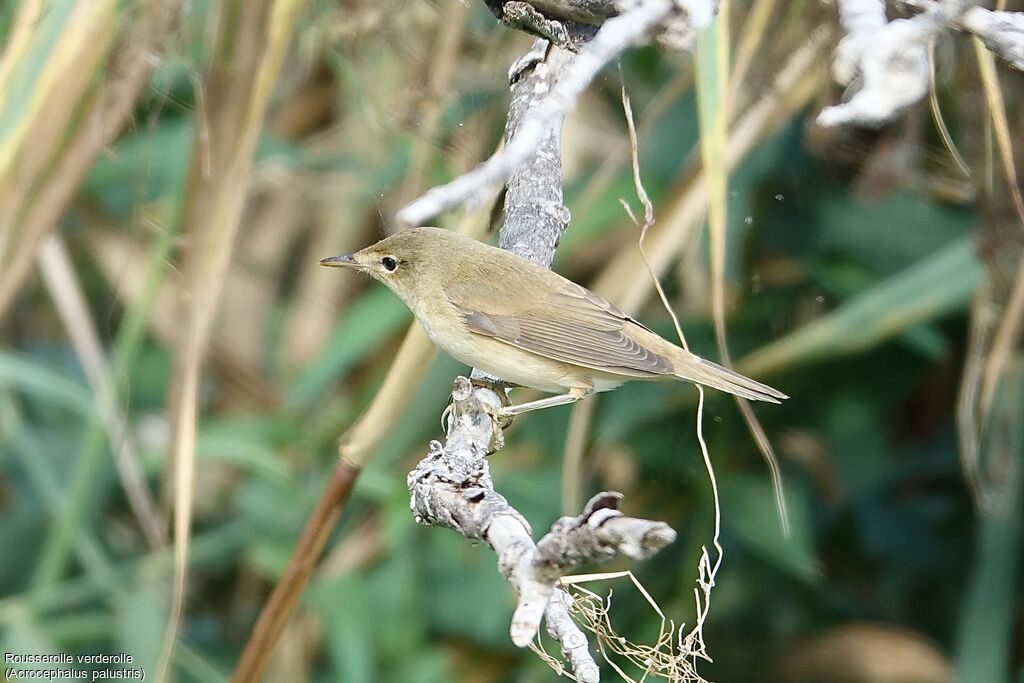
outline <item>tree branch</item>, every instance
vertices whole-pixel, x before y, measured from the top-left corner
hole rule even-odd
[[[629,47],[641,43],[659,31],[670,36],[672,43],[684,42],[680,36],[702,29],[710,21],[717,5],[710,0],[632,0],[627,11],[605,21],[593,39],[583,47],[555,82],[544,84],[551,89],[530,111],[515,129],[515,136],[508,140],[504,148],[474,170],[427,192],[397,213],[398,222],[407,226],[421,225],[440,213],[460,205],[477,201],[490,188],[506,181],[537,149],[550,129],[561,123],[578,98],[600,71]]]
[[[548,632],[558,640],[579,681],[598,681],[599,671],[586,645],[586,638],[569,616],[571,597],[556,586],[560,578],[581,565],[607,560],[619,554],[642,561],[675,539],[675,531],[663,523],[626,517],[617,509],[622,494],[606,491],[593,497],[580,516],[559,518],[545,536],[534,544],[530,523],[494,489],[486,456],[501,446],[501,432],[492,416],[501,403],[490,388],[475,388],[469,379],[459,376],[454,382],[446,443],[432,442],[428,454],[407,477],[412,509],[418,524],[451,528],[469,539],[486,542],[497,552],[499,569],[516,589],[519,597],[511,622],[510,635],[516,646],[525,647],[536,638],[542,619],[547,618]]]
[[[850,125],[879,126],[895,116],[898,112],[922,99],[928,91],[929,83],[928,43],[938,35],[955,26],[958,19],[972,3],[967,0],[940,0],[933,3],[922,13],[912,18],[886,22],[884,3],[880,0],[840,0],[838,4],[841,23],[847,34],[838,45],[833,64],[833,74],[836,81],[845,86],[859,85],[855,94],[845,103],[825,108],[816,120],[822,126]]]
[[[1003,59],[1013,68],[1024,71],[1024,12],[991,11],[976,7],[967,11],[960,20],[960,26],[965,30],[979,37],[988,49]]]

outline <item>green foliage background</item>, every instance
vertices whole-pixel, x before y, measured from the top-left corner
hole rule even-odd
[[[705,633],[713,660],[701,672],[713,681],[874,680],[857,665],[873,658],[905,663],[924,680],[984,681],[1019,674],[1019,646],[1010,658],[997,643],[1020,642],[1016,581],[1017,519],[992,530],[979,553],[981,524],[960,471],[954,409],[965,355],[969,306],[986,268],[975,245],[1006,203],[986,185],[985,106],[968,47],[940,44],[940,103],[976,175],[962,179],[940,143],[926,104],[879,132],[821,132],[811,123],[820,106],[841,96],[819,73],[811,102],[786,116],[731,175],[729,200],[729,335],[734,357],[769,353],[767,381],[793,397],[783,405],[755,408],[781,457],[794,534],[782,538],[767,471],[730,397],[709,393],[704,427],[721,488],[724,560]],[[481,160],[499,142],[508,99],[504,71],[531,39],[496,24],[482,6],[440,1],[337,3],[319,0],[306,6],[259,142],[247,203],[202,385],[195,517],[186,614],[172,669],[179,680],[222,681],[230,674],[261,605],[280,575],[334,461],[335,443],[371,400],[411,318],[399,301],[380,287],[337,271],[310,282],[317,258],[358,248],[392,228],[393,211],[429,184],[442,182]],[[169,550],[148,551],[127,507],[85,377],[45,288],[33,277],[0,330],[0,652],[127,652],[152,672],[163,641],[169,595]],[[514,600],[489,551],[446,531],[419,528],[409,515],[405,474],[436,437],[452,377],[464,369],[443,356],[434,362],[411,404],[363,476],[274,659],[268,680],[415,681],[541,681],[554,675],[534,654],[513,649],[506,633]],[[60,222],[154,492],[168,469],[168,401],[174,325],[175,259],[202,75],[208,61],[212,2],[192,2],[128,129],[92,169]],[[574,215],[554,268],[585,284],[638,238],[617,200],[635,203],[618,89],[625,82],[639,123],[641,170],[659,216],[688,181],[699,152],[692,58],[647,47],[631,52],[597,81],[566,124],[566,203]],[[709,486],[695,438],[693,388],[635,383],[597,399],[581,486],[586,495],[609,488],[623,491],[628,514],[669,522],[680,538],[651,562],[629,567],[674,621],[692,623],[697,560],[712,531]],[[522,418],[491,463],[497,488],[540,530],[561,515],[562,460],[569,408],[560,408]],[[704,240],[698,235],[663,280],[695,351],[714,358]],[[776,70],[815,25],[835,24],[832,9],[796,2],[773,18],[744,90],[753,97],[771,88]],[[626,581],[593,588],[614,591],[613,624],[633,641],[652,639],[656,616]],[[458,49],[449,79],[436,82],[437,50],[447,31],[458,31]],[[671,321],[652,297],[638,317],[669,337]],[[1002,74],[1012,121],[1020,121],[1019,74]],[[10,29],[17,2],[0,5],[0,43]],[[142,268],[150,289],[127,285],[129,265]],[[734,26],[741,27],[748,5],[736,2]],[[971,645],[995,640],[997,648],[978,652]]]

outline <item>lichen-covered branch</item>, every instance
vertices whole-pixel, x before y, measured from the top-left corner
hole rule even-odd
[[[858,88],[848,102],[825,108],[816,119],[824,127],[848,124],[878,126],[892,118],[896,113],[922,99],[927,93],[929,85],[928,44],[940,33],[955,27],[959,18],[972,3],[967,0],[937,0],[918,16],[886,22],[884,2],[880,0],[839,0],[838,4],[841,24],[846,32],[836,51],[833,63],[833,75],[840,84]]]
[[[594,37],[597,31],[596,25],[550,15],[538,9],[535,3],[523,2],[519,0],[509,0],[502,3],[495,3],[501,5],[495,13],[504,24],[550,41],[553,45],[576,52]]]
[[[597,681],[599,671],[586,645],[586,638],[569,616],[570,597],[557,588],[558,579],[580,566],[609,559],[619,554],[642,561],[675,539],[675,532],[665,523],[625,517],[617,508],[622,494],[603,492],[593,497],[579,516],[560,518],[546,535],[534,544],[530,523],[493,488],[486,456],[501,446],[501,430],[492,416],[501,403],[492,389],[475,387],[468,378],[458,377],[454,382],[446,443],[432,442],[428,454],[407,477],[412,510],[419,524],[451,528],[470,539],[486,542],[497,552],[500,571],[514,585],[519,597],[509,631],[515,645],[525,647],[536,637],[542,621],[546,619],[548,632],[559,641],[579,681]]]
[[[621,3],[617,0],[529,0],[517,4],[528,4],[549,19],[561,21],[570,21],[591,24],[600,24],[606,19],[619,14]],[[502,19],[502,14],[509,4],[513,4],[518,0],[485,0],[488,7],[498,18]]]
[[[1013,68],[1024,71],[1024,12],[991,11],[976,7],[967,11],[960,20],[960,26],[965,30],[979,37],[988,49],[1004,60]]]
[[[561,155],[561,118],[545,134],[537,148],[507,180],[500,243],[501,248],[545,266],[550,265],[562,234],[567,229],[571,216],[563,201]],[[546,41],[536,41],[530,52],[513,64],[509,73],[512,91],[505,137],[505,144],[511,144],[521,124],[543,100],[560,73],[572,65],[574,57],[565,51],[555,51],[545,60]]]

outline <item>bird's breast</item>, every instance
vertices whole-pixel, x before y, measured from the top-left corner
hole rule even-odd
[[[457,308],[445,302],[432,304],[414,313],[433,342],[446,353],[461,362],[511,383],[548,392],[562,392],[589,382],[574,366],[539,355],[487,336],[470,331],[462,315]]]

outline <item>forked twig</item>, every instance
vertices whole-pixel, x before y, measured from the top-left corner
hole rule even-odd
[[[572,61],[572,67],[565,70],[550,90],[518,127],[513,138],[506,141],[505,147],[475,169],[443,185],[430,190],[398,212],[397,217],[400,223],[411,226],[422,224],[443,211],[474,200],[492,187],[508,179],[537,149],[547,132],[554,125],[559,125],[597,74],[626,49],[643,41],[662,23],[685,4],[696,21],[691,28],[698,31],[711,16],[702,2],[677,3],[670,0],[636,0],[628,11],[606,20],[593,39],[583,47]]]

